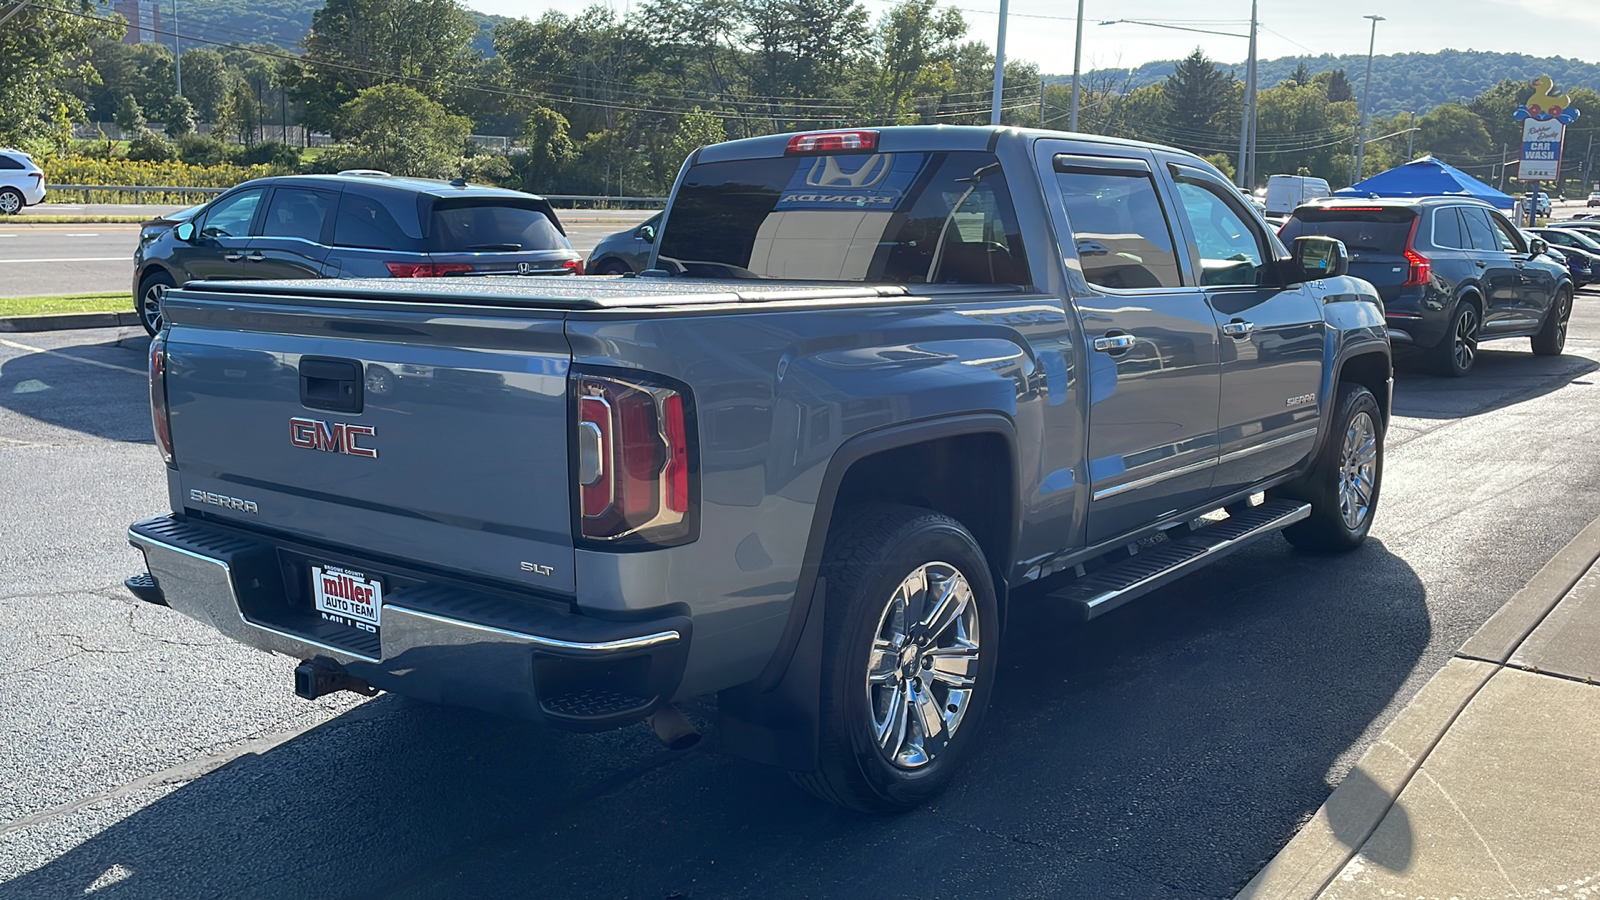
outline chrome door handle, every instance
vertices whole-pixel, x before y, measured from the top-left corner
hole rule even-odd
[[[224,260],[231,262],[239,261],[245,258],[243,252],[229,252],[224,255]]]
[[[1254,324],[1250,322],[1241,320],[1236,320],[1223,324],[1222,329],[1223,333],[1233,337],[1245,337],[1252,333],[1254,328]]]
[[[246,257],[246,260],[255,262],[264,261],[265,257],[259,251],[255,251],[250,255]]]
[[[1094,338],[1093,347],[1097,352],[1114,353],[1122,352],[1132,349],[1136,343],[1136,339],[1133,335],[1121,334]]]

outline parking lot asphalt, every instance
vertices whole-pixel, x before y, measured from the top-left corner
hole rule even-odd
[[[0,297],[13,297],[127,291],[132,309],[132,255],[138,243],[139,226],[104,224],[29,224],[24,220],[0,220]],[[652,215],[654,211],[615,211],[573,210],[558,212],[574,248],[586,256],[603,237],[633,226]]]
[[[1371,541],[1349,556],[1304,555],[1273,537],[1089,625],[1044,599],[1024,598],[1014,607],[986,734],[972,765],[938,803],[898,817],[862,817],[811,799],[778,774],[721,753],[714,730],[698,749],[672,754],[640,727],[598,735],[573,735],[386,695],[300,701],[290,692],[294,661],[235,645],[168,610],[136,603],[119,584],[142,564],[123,539],[126,523],[167,507],[164,474],[149,437],[142,336],[131,330],[0,337],[0,696],[0,895],[9,900],[79,896],[122,898],[740,897],[927,896],[1218,898],[1240,889],[1316,810],[1391,719],[1479,625],[1600,511],[1600,458],[1591,447],[1600,422],[1600,295],[1580,294],[1566,356],[1534,358],[1523,339],[1485,345],[1468,379],[1441,379],[1401,364],[1382,495]],[[688,704],[703,723],[715,699]]]

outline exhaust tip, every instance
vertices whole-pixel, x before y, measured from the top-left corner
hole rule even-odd
[[[677,707],[669,704],[658,709],[648,718],[647,723],[655,734],[669,750],[682,751],[692,748],[700,742],[702,736],[695,727]]]

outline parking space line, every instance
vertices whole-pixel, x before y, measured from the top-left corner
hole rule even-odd
[[[23,259],[0,259],[0,264],[26,264],[51,263],[130,261],[131,256],[121,256],[117,257],[97,258],[45,258]]]
[[[148,372],[139,369],[107,363],[66,354],[59,350],[54,350],[29,346],[4,339],[0,339],[0,345],[29,352],[47,354],[85,364],[129,373],[148,378]]]

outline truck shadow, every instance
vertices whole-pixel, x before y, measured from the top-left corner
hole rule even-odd
[[[718,752],[715,736],[689,753],[667,753],[642,727],[593,736],[555,733],[527,724],[383,696],[294,739],[190,781],[90,807],[7,838],[45,848],[74,834],[93,835],[0,888],[7,900],[92,895],[112,899],[180,897],[652,897],[938,895],[1146,898],[1230,895],[1244,884],[1318,807],[1355,762],[1351,747],[1376,730],[1432,671],[1418,663],[1432,635],[1423,586],[1410,567],[1375,540],[1346,557],[1309,557],[1272,538],[1092,624],[1042,597],[1017,603],[1002,646],[1001,672],[979,752],[949,793],[928,807],[900,816],[862,816],[813,800],[779,774]],[[709,712],[710,699],[690,704],[690,714]]]
[[[1394,415],[1432,419],[1450,419],[1483,414],[1541,397],[1565,387],[1600,369],[1600,362],[1571,354],[1553,357],[1537,357],[1523,349],[1514,349],[1516,342],[1488,343],[1480,347],[1473,369],[1466,377],[1457,379],[1433,374],[1422,357],[1414,351],[1397,351],[1395,365]]]
[[[0,407],[50,426],[114,441],[152,443],[145,355],[149,340],[141,330],[136,338],[70,346],[48,352],[23,354],[0,363]],[[12,335],[19,343],[32,344],[33,335]]]

